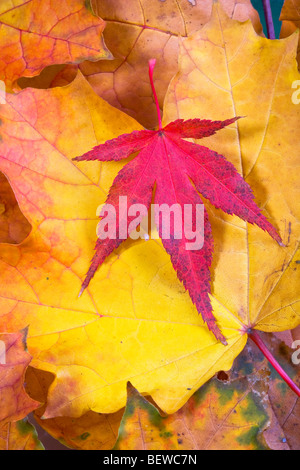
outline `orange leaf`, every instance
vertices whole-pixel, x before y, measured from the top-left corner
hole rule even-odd
[[[6,334],[4,333],[0,335],[0,424],[2,426],[9,422],[20,420],[40,405],[37,401],[31,399],[24,390],[24,380],[25,372],[31,360],[31,356],[26,352],[24,343],[25,337],[25,333],[16,333]]]
[[[285,0],[281,13],[280,18],[281,22],[282,20],[282,25],[280,35],[281,39],[282,38],[288,37],[300,28],[300,0]],[[298,54],[297,56],[299,66],[300,64],[300,40],[299,38],[298,47]]]
[[[38,439],[36,431],[33,426],[25,419],[12,423],[7,423],[3,426],[0,427],[0,450],[43,450],[44,448],[40,441]]]
[[[40,73],[44,67],[57,63],[77,63],[87,59],[94,60],[111,57],[101,37],[105,24],[101,19],[94,16],[88,9],[84,0],[73,0],[68,2],[45,0],[19,0],[15,6],[10,0],[2,0],[0,7],[0,79],[4,80],[9,91],[17,79],[23,76],[31,77]]]

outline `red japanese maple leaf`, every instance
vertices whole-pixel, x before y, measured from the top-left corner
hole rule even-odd
[[[239,174],[233,165],[215,151],[182,139],[187,138],[198,139],[212,135],[217,131],[235,122],[240,117],[236,117],[223,121],[215,121],[196,119],[185,120],[179,119],[163,127],[157,98],[153,82],[153,71],[155,63],[154,59],[149,62],[149,75],[158,112],[159,127],[157,131],[148,130],[136,131],[118,137],[98,146],[74,160],[96,160],[105,161],[125,159],[135,152],[139,151],[138,155],[122,168],[115,179],[109,193],[106,203],[114,206],[116,210],[116,239],[97,240],[96,251],[86,278],[83,283],[80,295],[89,284],[97,269],[104,261],[124,240],[124,236],[120,236],[121,225],[128,227],[131,219],[126,212],[126,222],[120,210],[120,196],[127,196],[127,205],[142,204],[149,209],[152,200],[155,183],[156,185],[154,200],[157,205],[167,204],[169,208],[177,203],[183,208],[188,204],[193,206],[202,205],[204,209],[204,242],[201,249],[192,250],[186,248],[190,238],[184,233],[177,237],[174,219],[171,222],[169,239],[163,236],[161,223],[158,229],[160,237],[180,280],[188,291],[192,300],[209,328],[218,340],[225,344],[226,340],[220,331],[213,316],[210,298],[210,266],[212,261],[213,243],[211,227],[207,213],[198,192],[218,208],[229,214],[233,214],[250,223],[257,225],[267,232],[282,246],[282,241],[275,229],[262,213],[254,201],[254,197],[250,187]],[[189,230],[196,231],[196,221],[192,220]],[[126,237],[130,236],[130,230],[126,230]]]

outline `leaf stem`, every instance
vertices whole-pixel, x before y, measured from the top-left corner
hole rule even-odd
[[[153,93],[155,101],[157,111],[159,126],[159,130],[162,130],[162,122],[159,104],[155,88],[153,78],[153,73],[156,62],[156,59],[150,59],[149,62],[149,74],[151,86]]]
[[[248,332],[248,335],[257,346],[267,359],[274,368],[282,378],[293,391],[300,397],[300,390],[299,388],[294,382],[287,374],[280,365],[268,349],[257,332],[253,330],[250,331],[252,332]]]
[[[271,10],[270,0],[263,0],[263,4],[264,12],[267,28],[268,38],[271,39],[276,39],[274,25],[272,14],[272,8]]]

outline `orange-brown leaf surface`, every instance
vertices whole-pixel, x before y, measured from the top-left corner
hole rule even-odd
[[[148,59],[157,58],[157,78],[155,82],[160,104],[162,109],[165,94],[170,81],[177,70],[178,44],[178,36],[187,37],[194,31],[199,29],[208,22],[211,14],[212,0],[198,1],[193,4],[187,0],[169,0],[165,2],[158,0],[132,0],[128,9],[128,2],[121,0],[93,0],[92,5],[95,12],[106,21],[106,27],[104,33],[105,42],[115,58],[110,61],[86,62],[79,68],[97,93],[111,104],[132,116],[148,129],[157,126],[157,117],[148,78]],[[251,18],[257,32],[263,33],[258,14],[251,4],[250,0],[220,0],[229,17],[242,21]],[[53,83],[57,85],[69,82],[76,74],[76,67],[67,67]]]
[[[34,412],[35,421],[48,433],[62,444],[73,449],[82,450],[111,450],[114,446],[117,439],[119,426],[121,421],[124,410],[122,409],[116,413],[106,414],[102,414],[90,411],[77,418],[72,418],[65,416],[46,419],[42,418],[46,407],[48,391],[51,384],[55,376],[47,372],[29,367],[26,376],[26,381],[27,385],[26,390],[31,397],[44,404]]]
[[[175,414],[163,417],[155,406],[151,404],[136,391],[132,386],[128,386],[128,397],[127,406],[120,426],[118,440],[114,449],[121,450],[135,449],[140,450],[256,450],[267,449],[261,435],[268,423],[269,417],[261,402],[259,394],[261,390],[266,389],[265,377],[258,378],[252,384],[245,379],[237,380],[227,384],[216,379],[205,385],[189,399],[188,403]]]
[[[293,393],[270,365],[254,344],[249,342],[243,352],[236,360],[230,373],[221,372],[213,379],[198,390],[180,410],[172,415],[162,415],[157,408],[143,397],[129,383],[128,388],[127,404],[120,427],[118,439],[115,448],[121,450],[137,449],[142,450],[185,450],[190,449],[213,450],[259,450],[263,449],[280,450],[300,450],[299,431],[300,413],[299,398]],[[273,336],[264,334],[264,340],[296,383],[300,383],[299,365],[291,362],[292,350]]]
[[[281,38],[285,38],[292,34],[298,29],[300,28],[300,0],[285,0],[281,13],[280,18],[281,22],[282,20],[282,25],[280,35]],[[300,66],[300,41],[299,39],[298,48],[298,63]]]
[[[271,429],[265,436],[269,446],[273,449],[280,450],[283,448],[291,450],[300,450],[300,437],[299,433],[300,421],[300,400],[273,369],[272,372],[268,394],[268,398],[272,408],[273,416]],[[283,344],[278,345],[273,341],[270,346],[273,347],[274,353],[280,360],[280,362],[284,368],[298,385],[300,384],[299,362],[293,364],[292,359],[294,351]],[[299,360],[299,351],[297,357]]]
[[[29,235],[31,228],[29,223],[20,210],[19,206],[12,189],[6,177],[0,172],[0,243],[9,243],[16,244],[21,242]]]
[[[263,434],[264,439],[268,447],[273,450],[300,450],[300,438],[298,430],[300,421],[300,414],[299,399],[272,367],[254,344],[249,342],[243,352],[236,360],[233,368],[230,372],[226,374],[226,380],[230,381],[245,377],[249,377],[250,381],[255,382],[256,377],[267,371],[269,376],[266,379],[267,387],[260,391],[260,397],[261,403],[267,411],[269,416],[269,422]],[[267,334],[263,334],[263,338],[268,347],[279,360],[280,364],[288,373],[291,378],[299,385],[300,383],[299,362],[295,362],[293,358],[294,351],[274,335]],[[299,361],[299,344],[297,353],[296,351],[296,356]]]
[[[24,333],[2,333],[0,336],[0,422],[1,428],[8,423],[17,421],[25,417],[29,413],[38,407],[40,403],[30,398],[25,391],[24,384],[25,372],[31,360],[31,356],[25,351],[25,340]]]
[[[38,438],[36,431],[33,426],[26,419],[11,423],[7,423],[0,427],[0,450],[43,450],[44,448]]]
[[[83,0],[59,1],[54,2],[50,0],[21,0],[14,2],[7,0],[2,0],[0,7],[0,79],[4,80],[9,90],[13,86],[17,79],[24,76],[31,77],[40,73],[44,67],[52,64],[71,63],[78,63],[86,59],[97,60],[111,57],[102,39],[102,34],[105,24],[100,18],[95,17],[87,7],[88,3]]]

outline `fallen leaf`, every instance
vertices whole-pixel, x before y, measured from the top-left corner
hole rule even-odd
[[[110,450],[114,448],[120,450],[137,449],[160,450],[216,449],[243,450],[248,449],[299,450],[299,434],[297,430],[300,414],[297,398],[294,393],[290,390],[254,344],[249,340],[244,350],[236,359],[230,372],[220,371],[210,382],[199,389],[182,408],[172,415],[165,416],[148,398],[143,397],[129,384],[126,409],[112,414],[105,415],[92,412],[88,412],[79,418],[70,418],[64,417],[49,419],[41,419],[43,407],[36,410],[34,414],[38,423],[56,439],[74,449],[91,450]],[[31,397],[41,402],[46,402],[49,387],[53,380],[53,375],[29,367],[26,378],[31,388],[27,390]],[[264,341],[280,360],[281,364],[295,381],[299,382],[298,364],[291,365],[292,351],[273,335],[264,334]]]
[[[253,343],[249,342],[243,352],[235,361],[233,368],[228,374],[228,381],[249,377],[250,381],[255,381],[257,376],[261,375],[265,371],[269,371],[268,383],[267,390],[260,391],[258,397],[270,416],[269,423],[263,433],[264,440],[271,450],[300,450],[300,445],[299,432],[300,414],[299,399],[281,378],[256,347]],[[274,335],[268,334],[263,334],[263,340],[268,347],[278,359],[281,365],[288,373],[295,383],[300,384],[299,364],[293,364],[292,356],[294,351],[286,345]]]
[[[0,336],[0,419],[1,430],[8,423],[14,422],[22,419],[29,413],[35,409],[41,404],[36,401],[31,399],[24,390],[24,379],[26,370],[31,360],[31,356],[26,352],[25,341],[25,333],[2,333]]]
[[[290,170],[299,167],[297,129],[299,124],[300,108],[292,103],[292,83],[300,77],[295,65],[295,52],[298,39],[296,35],[283,41],[272,41],[255,35],[250,21],[239,25],[227,18],[217,3],[212,21],[193,37],[182,40],[179,71],[171,83],[165,102],[164,123],[180,118],[183,119],[208,116],[212,119],[224,118],[229,112],[247,117],[238,121],[236,131],[228,128],[222,131],[222,138],[217,134],[204,139],[205,145],[216,149],[232,162],[251,187],[260,207],[283,237],[286,248],[280,248],[251,225],[241,223],[234,217],[228,217],[208,204],[208,209],[212,224],[213,237],[217,254],[213,264],[214,279],[213,293],[216,303],[223,306],[237,316],[243,324],[265,331],[283,331],[299,325],[299,270],[297,262],[299,258],[299,181],[295,172]],[[263,73],[265,78],[262,85],[260,78]]]
[[[110,58],[111,56],[105,45],[101,35],[105,26],[104,21],[94,16],[87,6],[88,2],[84,0],[74,0],[67,2],[53,2],[49,0],[19,0],[15,5],[9,0],[2,0],[0,8],[0,45],[1,56],[0,67],[0,79],[5,81],[8,92],[13,87],[17,79],[24,76],[31,77],[40,73],[44,67],[52,64],[63,63],[77,63],[87,60],[98,60],[102,58]]]
[[[165,416],[129,383],[127,390],[127,403],[120,427],[118,438],[114,449],[119,450],[283,450],[300,450],[299,435],[300,412],[299,399],[289,388],[256,347],[249,342],[243,352],[235,361],[232,369],[229,373],[221,372],[198,390],[181,409],[171,415]],[[264,340],[296,382],[300,381],[298,366],[291,364],[292,350],[273,336],[264,335]]]
[[[276,434],[274,431],[268,434],[267,439],[271,448],[277,450],[280,446],[284,445],[288,446],[289,450],[300,450],[300,440],[299,436],[300,418],[300,402],[298,397],[294,394],[283,380],[272,370],[269,389],[268,396],[276,421],[277,427],[282,432]],[[292,364],[292,358],[293,350],[282,343],[277,344],[273,340],[272,347],[280,361],[282,366],[299,386],[300,383],[299,364]],[[278,439],[281,434],[282,438]]]
[[[194,144],[182,139],[187,138],[203,139],[236,122],[238,118],[234,118],[223,121],[213,121],[196,119],[188,120],[176,120],[163,127],[158,112],[159,130],[155,131],[143,130],[121,135],[117,138],[95,147],[83,155],[76,157],[75,161],[114,161],[124,160],[134,153],[139,152],[137,156],[120,171],[112,184],[105,205],[100,214],[100,224],[113,228],[111,235],[107,235],[107,229],[99,229],[95,252],[89,271],[83,283],[80,295],[88,286],[98,268],[115,249],[136,230],[141,218],[136,213],[128,216],[130,210],[122,210],[122,198],[126,198],[126,207],[143,204],[147,216],[152,199],[157,207],[161,208],[162,214],[156,212],[154,215],[159,235],[177,273],[178,277],[188,291],[199,313],[217,339],[226,345],[226,341],[215,321],[210,300],[210,268],[213,251],[213,242],[210,223],[206,210],[198,193],[205,197],[216,207],[229,214],[234,214],[266,231],[282,246],[281,238],[256,205],[251,189],[240,176],[232,164],[222,156],[206,147]],[[166,204],[168,209],[176,207],[180,209],[180,213],[175,209],[173,218],[169,220],[169,230],[164,225],[163,210]],[[203,219],[200,228],[195,220],[196,207],[203,208]],[[153,70],[156,60],[149,60],[150,79],[153,83]],[[195,234],[203,228],[203,240],[199,241]],[[193,207],[189,217],[183,212],[188,206]],[[107,206],[115,208],[111,214],[108,210]],[[99,235],[102,230],[105,238]]]
[[[0,174],[0,243],[6,243],[17,244],[22,242],[29,234],[31,230],[31,226],[20,210],[18,203],[7,179],[1,172]]]
[[[105,413],[116,412],[126,404],[126,384],[129,379],[143,392],[154,395],[167,411],[180,407],[188,398],[186,388],[188,383],[197,390],[199,381],[205,381],[220,368],[230,369],[234,357],[241,351],[247,339],[239,333],[240,323],[230,312],[222,311],[222,330],[228,341],[228,350],[216,342],[203,323],[189,297],[178,280],[169,259],[162,246],[157,240],[127,242],[98,272],[86,295],[78,299],[81,283],[88,269],[96,240],[97,206],[104,203],[113,180],[124,162],[105,163],[89,162],[75,165],[72,158],[101,142],[140,127],[134,120],[109,105],[96,95],[81,75],[67,87],[48,90],[27,89],[15,95],[8,96],[6,104],[0,109],[3,118],[0,167],[8,175],[22,211],[32,225],[32,234],[19,246],[0,245],[1,274],[0,295],[1,311],[0,324],[11,330],[29,325],[28,348],[33,357],[32,366],[53,373],[56,377],[49,390],[48,404],[43,418],[63,416],[79,417],[89,410]],[[11,125],[14,130],[14,139],[9,138]]]
[[[293,34],[296,30],[300,28],[300,0],[285,0],[282,9],[280,17],[282,24],[280,34],[280,38],[285,38]],[[300,39],[298,45],[298,65],[300,65]]]
[[[174,414],[162,417],[157,408],[140,395],[130,384],[128,388],[127,404],[120,427],[118,439],[114,449],[119,450],[226,450],[268,450],[261,433],[268,425],[269,417],[262,404],[257,391],[266,387],[265,376],[251,384],[246,378],[227,383],[215,379],[206,384],[190,398],[186,405]]]
[[[147,128],[155,128],[157,120],[156,112],[148,77],[148,60],[154,57],[157,61],[157,78],[155,82],[161,109],[167,88],[171,79],[177,70],[178,44],[178,36],[186,37],[209,21],[213,0],[198,1],[194,6],[186,0],[170,0],[166,2],[143,0],[132,0],[128,10],[128,4],[122,0],[93,0],[92,5],[96,14],[105,19],[106,25],[104,33],[105,41],[115,60],[102,60],[95,63],[87,62],[80,65],[80,69],[98,95],[102,97],[111,104],[132,116]],[[257,11],[252,6],[250,0],[221,0],[222,5],[229,16],[240,21],[245,21],[250,17],[258,33],[262,35],[262,28]],[[77,67],[69,66],[60,73],[53,82],[53,86],[63,85],[70,82],[76,76]]]
[[[184,54],[182,58],[189,71],[175,88],[188,98],[177,104],[180,113],[191,112],[189,118],[208,116],[217,121],[228,115],[248,115],[239,131],[241,148],[236,129],[223,129],[221,137],[208,137],[205,144],[228,157],[254,189],[259,204],[283,237],[286,248],[279,247],[266,235],[231,216],[225,216],[209,207],[216,247],[212,266],[214,314],[228,341],[228,347],[218,344],[203,323],[189,297],[176,277],[169,258],[159,241],[128,241],[100,268],[86,295],[78,300],[77,295],[93,254],[93,247],[96,241],[97,206],[105,201],[112,182],[124,163],[80,163],[80,169],[71,162],[72,158],[107,140],[142,128],[136,122],[101,100],[80,75],[67,87],[48,90],[27,89],[9,98],[7,105],[1,107],[2,133],[0,168],[9,178],[23,213],[33,227],[30,236],[19,246],[0,246],[1,274],[0,295],[1,313],[0,324],[11,330],[29,325],[28,350],[33,357],[32,367],[53,373],[55,378],[49,389],[45,418],[61,416],[78,417],[89,411],[113,414],[126,404],[126,384],[129,380],[142,394],[150,395],[164,412],[171,413],[181,408],[198,388],[220,370],[229,370],[234,359],[245,346],[247,335],[243,333],[250,325],[259,329],[284,330],[299,324],[298,304],[299,275],[297,251],[299,236],[296,159],[299,144],[296,134],[300,110],[290,102],[290,82],[300,77],[295,67],[296,37],[277,42],[257,37],[249,23],[240,24],[218,15],[217,9],[212,20],[190,43],[195,42],[196,52],[191,51],[198,67]],[[166,102],[166,120],[177,109],[174,81]],[[208,80],[197,69],[208,72],[207,66],[202,70],[198,61],[211,62],[211,58],[216,58]],[[240,52],[249,67],[248,71],[240,60]],[[197,95],[203,106],[197,110]],[[210,42],[200,34],[211,34]],[[228,83],[229,77],[236,86],[232,89]],[[190,82],[194,75],[197,86]],[[14,139],[9,138],[12,126]]]
[[[8,423],[0,427],[0,450],[10,450],[14,451],[19,450],[45,450],[42,444],[39,440],[36,431],[33,426],[33,425],[29,423],[27,419],[25,419],[12,423]]]
[[[46,419],[42,418],[46,407],[48,391],[50,386],[54,379],[53,374],[40,370],[29,367],[27,371],[26,378],[27,385],[26,390],[29,395],[43,404],[41,407],[34,412],[34,418],[39,425],[48,433],[62,444],[73,449],[80,450],[111,450],[115,444],[118,435],[118,431],[124,410],[122,409],[116,413],[104,414],[89,411],[78,418],[61,417]]]

